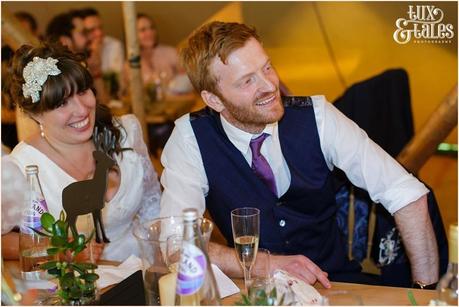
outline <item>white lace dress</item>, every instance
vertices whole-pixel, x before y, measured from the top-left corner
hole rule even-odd
[[[122,261],[132,254],[139,255],[139,248],[135,238],[132,233],[133,220],[137,216],[143,221],[155,218],[159,215],[159,205],[161,193],[157,175],[150,161],[147,148],[143,140],[140,124],[134,115],[125,115],[119,119],[126,132],[122,131],[122,147],[128,147],[133,149],[124,152],[116,158],[120,171],[120,188],[110,202],[106,203],[102,213],[106,233],[111,242],[105,246],[102,259]],[[2,169],[8,173],[2,173],[2,195],[10,195],[2,200],[2,233],[10,231],[19,221],[17,208],[21,208],[23,202],[21,197],[16,197],[12,194],[17,192],[19,182],[24,182],[25,172],[25,165],[37,164],[39,168],[39,178],[50,213],[56,217],[62,209],[62,190],[71,183],[76,181],[56,164],[40,151],[24,142],[20,142],[10,154],[2,158]],[[88,225],[84,218],[79,218],[77,226],[79,229]],[[14,186],[11,182],[17,182]]]

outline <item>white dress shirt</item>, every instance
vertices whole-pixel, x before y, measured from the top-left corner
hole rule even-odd
[[[101,68],[103,73],[113,72],[117,73],[120,77],[123,70],[124,62],[124,52],[122,43],[117,39],[110,36],[105,35],[102,43]]]
[[[335,166],[343,170],[354,185],[366,189],[374,202],[381,203],[391,214],[428,193],[428,189],[412,175],[408,173],[401,165],[368,137],[365,131],[361,129],[326,100],[324,96],[312,96],[313,105],[319,137],[321,149],[330,171]],[[209,190],[209,186],[199,148],[189,118],[187,114],[176,120],[174,129],[164,149],[161,159],[164,169],[161,179],[164,190],[162,195],[160,216],[180,215],[182,210],[189,207],[197,208],[202,215],[205,210],[205,198]],[[278,123],[265,126],[264,132],[269,134],[261,148],[261,152],[267,160],[271,167],[275,176],[278,196],[282,196],[289,189],[291,178],[290,171],[281,150],[278,132]],[[248,133],[237,128],[220,116],[223,128],[229,139],[242,154],[250,166],[252,157],[249,144],[251,139],[259,136]]]

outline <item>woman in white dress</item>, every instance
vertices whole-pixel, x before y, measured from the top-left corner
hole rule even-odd
[[[117,119],[113,117],[106,106],[97,103],[93,86],[93,80],[81,57],[72,53],[62,45],[46,44],[37,48],[22,46],[15,54],[13,61],[13,73],[10,91],[15,101],[39,126],[41,132],[19,143],[10,154],[2,158],[2,166],[9,174],[2,174],[2,195],[13,193],[14,189],[9,183],[16,180],[23,183],[25,175],[25,166],[34,164],[39,166],[39,177],[48,208],[52,215],[57,216],[62,209],[62,190],[71,183],[92,178],[96,165],[92,152],[96,149],[93,139],[95,126],[100,131],[107,128],[116,137],[115,145],[105,151],[118,163],[109,172],[105,207],[102,211],[103,220],[107,236],[111,242],[99,246],[100,258],[122,261],[132,254],[139,255],[139,248],[131,230],[135,218],[145,221],[157,217],[159,212],[160,186],[150,160],[147,148],[143,140],[141,127],[134,115],[127,115]],[[22,208],[22,199],[18,197],[5,197],[2,201],[2,248],[2,254],[5,259],[18,258],[18,234],[12,230],[19,225],[17,211],[7,209]],[[84,227],[88,223],[80,222],[76,227]],[[8,182],[4,182],[4,178],[8,178]]]

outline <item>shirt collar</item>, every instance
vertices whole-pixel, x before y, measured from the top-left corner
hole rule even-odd
[[[230,123],[221,115],[220,116],[222,126],[225,132],[229,139],[238,150],[245,154],[249,150],[251,138],[252,139],[264,133],[271,135],[273,134],[274,130],[277,126],[277,122],[266,125],[263,131],[259,134],[255,134],[249,133],[240,129],[236,127]]]

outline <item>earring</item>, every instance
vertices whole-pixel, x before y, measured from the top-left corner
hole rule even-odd
[[[40,134],[42,138],[45,138],[45,134],[43,128],[43,126],[40,122],[39,126],[40,130]]]

